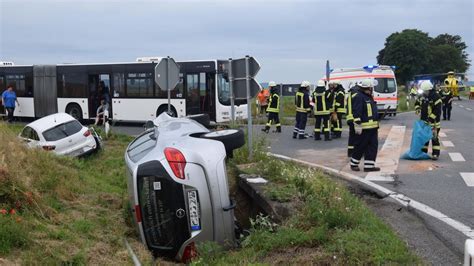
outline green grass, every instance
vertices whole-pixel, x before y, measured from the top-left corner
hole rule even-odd
[[[363,201],[350,193],[345,186],[335,182],[319,171],[296,164],[275,159],[257,151],[257,159],[250,161],[244,157],[246,153],[237,153],[234,159],[230,163],[231,180],[240,172],[235,167],[237,163],[246,165],[242,171],[246,173],[257,174],[269,179],[270,183],[264,191],[266,196],[276,201],[288,203],[292,201],[295,214],[280,225],[274,225],[267,218],[258,217],[252,221],[251,234],[244,240],[240,249],[230,251],[226,251],[211,243],[206,243],[198,247],[201,257],[193,263],[199,265],[255,264],[264,263],[272,264],[276,263],[287,264],[394,264],[420,264],[421,262],[398,237],[393,231],[370,211]],[[302,257],[293,254],[295,250],[306,250]],[[260,148],[264,146],[264,140],[258,139],[255,146]]]
[[[127,144],[132,140],[129,136],[113,135],[104,142],[104,148],[98,153],[85,158],[76,158],[60,157],[42,150],[32,150],[25,147],[15,138],[22,127],[17,125],[7,125],[0,122],[0,154],[9,155],[0,157],[0,209],[16,210],[15,217],[0,215],[0,256],[5,259],[7,264],[12,263],[42,265],[73,264],[86,264],[119,265],[131,263],[123,243],[123,238],[128,237],[129,242],[145,263],[150,262],[150,255],[138,241],[134,230],[128,221],[128,212],[124,211],[127,201],[125,169],[123,154]]]

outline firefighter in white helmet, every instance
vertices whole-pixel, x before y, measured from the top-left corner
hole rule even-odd
[[[305,129],[307,121],[307,116],[311,109],[310,108],[309,92],[310,84],[308,81],[303,81],[301,84],[299,89],[295,96],[296,118],[296,122],[295,127],[293,133],[293,138],[306,139],[305,133]]]

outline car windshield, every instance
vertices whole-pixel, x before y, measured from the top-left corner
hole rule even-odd
[[[131,143],[127,152],[130,158],[133,162],[136,162],[145,156],[156,144],[156,138],[151,137],[154,133],[154,129],[153,129],[146,132],[142,135],[138,137],[135,141]]]
[[[396,84],[394,79],[390,78],[377,78],[376,80],[378,81],[378,85],[374,88],[375,92],[382,93],[392,93],[396,92]]]
[[[82,129],[82,125],[76,120],[74,120],[56,126],[43,132],[43,135],[46,141],[55,141],[60,140],[69,136],[73,135],[77,133]]]

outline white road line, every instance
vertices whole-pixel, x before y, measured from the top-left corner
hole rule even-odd
[[[472,187],[474,187],[474,173],[461,172],[460,174],[461,176],[464,180],[467,186]]]
[[[459,107],[464,108],[464,106],[463,105],[459,105]]]
[[[446,147],[454,147],[454,144],[450,141],[441,141],[443,146]]]
[[[377,194],[383,197],[389,197],[397,201],[401,205],[409,209],[407,210],[413,209],[424,213],[445,223],[470,238],[474,240],[474,230],[468,226],[458,221],[453,219],[442,213],[426,205],[408,197],[401,193],[395,192],[375,183],[350,173],[345,172],[325,166],[304,161],[292,158],[283,155],[268,153],[272,156],[284,160],[296,162],[304,165],[318,169],[328,174],[333,175],[348,181],[356,183]],[[467,174],[472,174],[472,186],[474,186],[474,173],[464,173]]]
[[[393,176],[398,167],[401,149],[403,142],[405,134],[406,128],[405,126],[392,126],[392,127],[386,139],[382,148],[378,154],[376,164],[382,169],[378,172],[371,172],[366,175],[366,180],[375,181],[382,181],[389,182],[394,181]]]
[[[461,153],[457,153],[457,152],[455,153],[449,153],[449,155],[452,161],[455,162],[464,162],[465,160]]]
[[[471,111],[473,110],[470,108],[466,108],[466,110]]]
[[[444,138],[448,136],[443,132],[440,132],[439,134],[439,138],[440,137]]]

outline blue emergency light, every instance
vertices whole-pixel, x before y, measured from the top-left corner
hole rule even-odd
[[[374,68],[375,69],[379,67],[376,65],[367,65],[363,67],[364,70],[368,72],[372,72]]]
[[[397,67],[394,65],[391,66],[392,70],[396,70]]]

